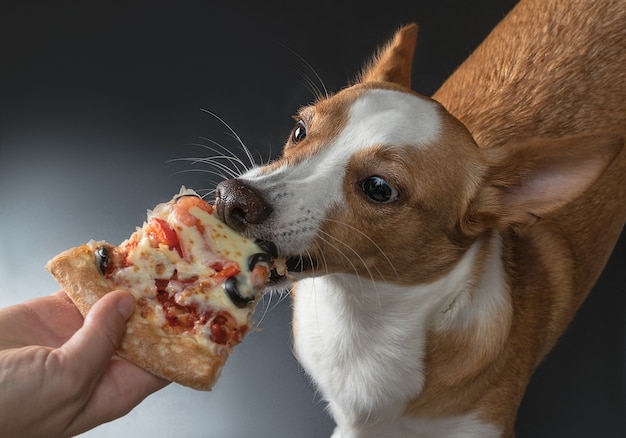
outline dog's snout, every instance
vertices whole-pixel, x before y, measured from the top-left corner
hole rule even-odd
[[[249,185],[238,179],[232,179],[221,182],[216,189],[216,198],[215,207],[219,218],[231,227],[239,231],[243,231],[249,224],[259,224],[263,222],[271,212],[271,208],[260,193]]]

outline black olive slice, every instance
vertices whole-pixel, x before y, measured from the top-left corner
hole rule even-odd
[[[230,277],[224,281],[223,286],[226,293],[235,306],[239,308],[243,308],[248,306],[248,304],[254,300],[254,296],[250,297],[244,297],[239,290],[238,286],[238,282],[236,277]]]
[[[248,269],[249,271],[253,271],[253,270],[257,264],[262,262],[267,264],[269,266],[273,265],[272,264],[272,259],[270,255],[265,253],[258,253],[251,255],[248,259]]]
[[[97,265],[99,270],[102,275],[105,275],[106,269],[109,265],[110,261],[109,251],[106,246],[102,246],[97,248],[94,253]]]

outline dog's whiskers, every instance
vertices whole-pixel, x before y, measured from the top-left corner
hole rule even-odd
[[[363,287],[359,273],[357,267],[350,257],[344,252],[336,245],[331,242],[327,237],[334,240],[350,249],[360,260],[370,275],[373,280],[371,273],[365,264],[364,260],[347,244],[334,237],[327,233],[321,230],[319,230],[320,235],[318,236],[323,242],[336,251],[345,259],[352,268],[359,284],[361,290]]]
[[[280,291],[271,291],[273,292],[263,294],[261,300],[262,304],[263,302],[261,315],[256,322],[255,325],[257,329],[261,327],[266,315],[280,305],[284,300],[288,298],[289,294],[284,290]],[[278,295],[278,298],[273,305],[273,298]]]
[[[213,198],[216,191],[216,189],[214,188],[212,189],[199,189],[195,191],[199,194],[200,194],[201,198],[205,199],[206,198]]]
[[[376,242],[369,236],[361,230],[349,224],[340,221],[327,218],[326,221],[343,226],[348,228],[352,231],[356,232],[368,240],[376,249],[382,256],[393,271],[395,278],[399,278],[399,275],[397,271],[393,262]],[[377,266],[376,270],[384,279],[385,277],[384,272],[383,274]]]
[[[223,124],[237,141],[240,146],[244,152],[252,167],[256,167],[256,163],[249,148],[245,144],[241,138],[231,126],[224,120],[212,111],[205,109],[200,109],[204,112],[210,115],[216,119]]]
[[[212,147],[201,143],[193,144],[218,155],[216,156],[222,157],[227,160],[233,163],[241,173],[249,170],[250,166],[248,165],[238,156],[229,148],[221,144],[216,141],[206,137],[201,136],[200,139],[210,143],[217,147],[217,148]]]
[[[320,76],[317,72],[308,61],[294,50],[289,47],[282,45],[282,47],[289,51],[301,61],[312,73],[319,84],[319,86],[315,83],[316,82],[299,69],[295,68],[294,69],[307,83],[309,89],[318,101],[319,100],[330,97],[328,91],[323,81]]]
[[[221,179],[228,179],[228,176],[221,172],[207,169],[185,169],[172,173],[172,175],[177,175],[185,173],[198,172],[200,172],[219,177]]]
[[[230,159],[227,157],[215,156],[198,159],[192,163],[192,165],[200,163],[209,165],[219,169],[223,170],[225,174],[235,177],[239,176],[241,173],[238,168],[234,168],[230,167],[231,164],[235,164],[232,159]],[[226,160],[224,162],[219,160]]]
[[[358,259],[365,269],[374,287],[376,302],[379,311],[382,311],[382,305],[378,291],[377,283],[372,272],[358,252],[352,248],[349,244],[321,230],[320,229],[320,234],[328,237],[347,248]],[[360,290],[364,290],[362,281],[356,266],[350,257],[349,257],[335,245],[331,244],[328,239],[319,236],[323,241],[337,251],[340,255],[346,259],[353,269],[359,285]]]
[[[224,178],[229,177],[233,178],[238,176],[241,174],[240,169],[230,164],[234,164],[232,158],[223,156],[213,156],[215,157],[195,158],[182,158],[171,160],[172,161],[185,161],[190,162],[192,166],[199,164],[205,164],[212,167],[224,177]],[[188,169],[188,171],[203,171],[207,169]]]
[[[207,137],[199,136],[200,141],[210,144],[198,143],[189,143],[185,146],[193,146],[202,148],[211,153],[206,157],[199,157],[177,158],[168,161],[173,162],[181,161],[190,163],[190,166],[201,165],[206,165],[210,169],[185,169],[173,173],[173,175],[190,172],[201,172],[218,177],[221,180],[236,178],[258,165],[250,149],[246,146],[241,138],[229,124],[223,119],[216,114],[209,110],[200,109],[205,113],[210,115],[217,120],[228,129],[227,135],[235,139],[245,158],[240,157],[232,148],[227,147],[216,141]],[[207,197],[215,193],[215,188],[200,190],[206,192],[203,196],[203,198]],[[258,150],[259,161],[264,160]],[[211,179],[215,185],[215,180]]]
[[[317,85],[314,81],[303,72],[300,69],[294,68],[292,69],[307,83],[307,88],[315,98],[318,101],[324,98],[325,96],[321,89]]]
[[[326,258],[324,254],[324,252],[319,244],[320,243],[315,242],[316,252],[318,255],[319,253],[318,259],[318,263],[317,265],[313,264],[313,275],[317,275],[320,270],[319,267],[319,262],[320,260],[323,264],[323,271],[327,273],[328,271],[328,266]]]

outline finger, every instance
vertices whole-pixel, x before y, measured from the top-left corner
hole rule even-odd
[[[58,292],[52,295],[35,298],[15,305],[0,309],[0,332],[2,336],[0,340],[0,348],[15,348],[33,344],[57,348],[64,344],[83,324],[83,319],[78,310],[65,294]]]
[[[104,371],[120,342],[124,331],[126,321],[133,311],[135,306],[135,300],[129,292],[123,291],[114,291],[101,298],[92,308],[85,319],[83,326],[60,349],[68,364],[74,364],[75,368],[79,368],[83,374],[93,377],[101,375]]]
[[[100,424],[114,420],[128,413],[149,395],[168,385],[170,382],[153,375],[120,357],[114,357],[91,396],[89,401],[67,430],[68,434],[73,436],[85,432]]]
[[[63,290],[59,290],[51,294],[51,296],[55,297],[65,302],[72,303],[72,301],[65,291]]]
[[[108,390],[116,391],[110,395],[116,395],[122,399],[126,400],[130,407],[135,405],[149,395],[163,388],[171,382],[159,377],[158,377],[122,358],[116,356],[107,370],[105,378],[110,380],[111,384]]]

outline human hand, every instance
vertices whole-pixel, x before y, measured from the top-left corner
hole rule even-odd
[[[116,291],[106,295],[95,304],[84,320],[69,298],[62,292],[29,301],[0,310],[0,437],[59,437],[72,436],[124,415],[149,395],[165,386],[167,382],[114,355],[121,339],[126,321],[134,309],[134,300],[130,292]]]

